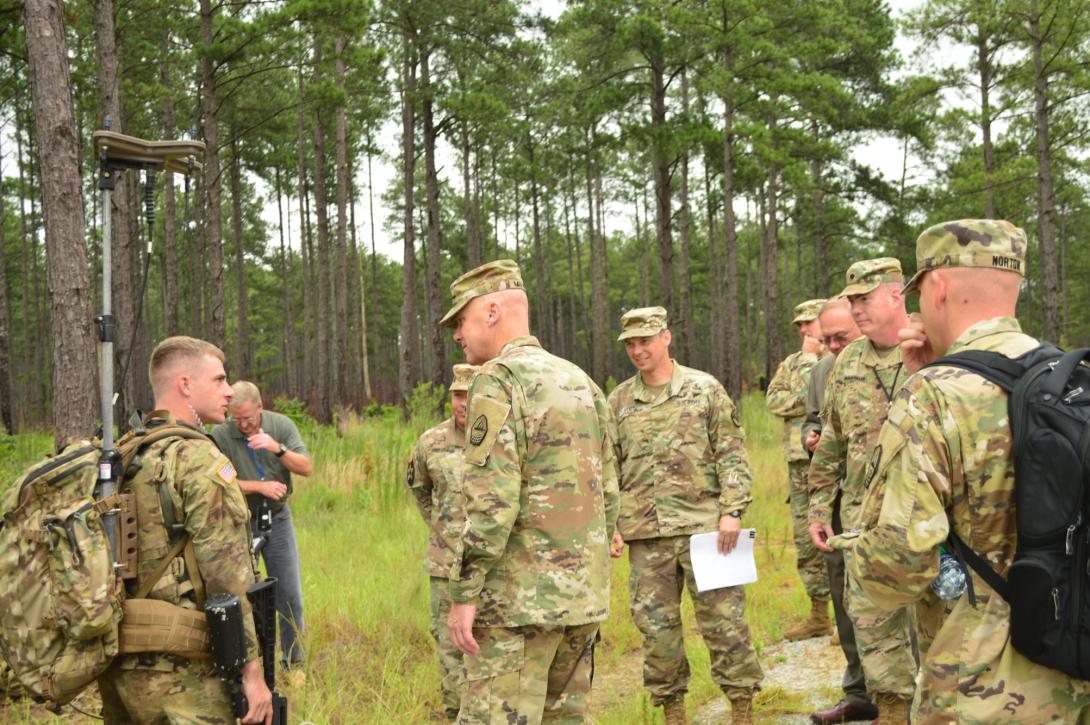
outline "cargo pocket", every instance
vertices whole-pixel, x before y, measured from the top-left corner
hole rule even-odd
[[[1030,660],[1044,664],[1051,662],[1051,658],[1066,652],[1074,646],[1067,631],[1067,622],[1072,619],[1070,611],[1073,587],[1067,576],[1068,566],[1062,551],[1038,551],[1017,560],[1009,569],[1008,584],[1010,596],[1010,629],[1012,645]],[[1058,664],[1048,665],[1059,668]]]
[[[72,640],[85,640],[104,635],[115,626],[119,618],[119,606],[113,591],[114,580],[106,535],[99,515],[93,508],[93,500],[85,497],[70,503],[58,510],[56,516],[44,519],[49,549],[49,570],[55,589],[60,625]]]
[[[525,635],[503,628],[483,628],[473,631],[481,652],[475,656],[466,655],[463,660],[465,670],[466,692],[458,722],[477,724],[517,722],[521,689],[521,675],[524,663]]]

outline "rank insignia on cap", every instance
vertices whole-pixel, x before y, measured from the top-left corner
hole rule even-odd
[[[218,469],[217,474],[224,482],[229,483],[233,482],[237,477],[237,473],[230,461],[226,462]]]

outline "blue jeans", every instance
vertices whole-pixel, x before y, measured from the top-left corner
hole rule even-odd
[[[286,505],[273,516],[268,541],[262,553],[268,575],[277,579],[277,606],[282,662],[297,664],[302,662],[304,654],[299,638],[305,631],[301,587],[300,562],[292,520],[290,505]],[[258,524],[255,518],[252,523],[256,534]]]

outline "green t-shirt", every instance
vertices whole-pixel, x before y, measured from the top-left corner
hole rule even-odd
[[[287,502],[293,491],[291,472],[283,466],[281,460],[271,451],[250,449],[247,440],[234,422],[224,422],[214,427],[210,435],[224,454],[230,459],[240,479],[249,480],[279,481],[287,486],[287,494],[278,501],[268,500],[273,512],[279,511]],[[305,456],[309,456],[296,427],[291,419],[281,414],[263,410],[260,429],[288,450]],[[248,494],[247,499],[252,514],[256,516],[263,496],[259,494]]]

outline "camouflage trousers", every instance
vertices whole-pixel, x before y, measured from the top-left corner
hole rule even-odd
[[[681,598],[683,586],[688,588],[701,634],[710,654],[712,678],[728,698],[751,695],[760,685],[763,673],[752,644],[748,626],[744,617],[745,593],[742,586],[697,592],[689,552],[689,536],[677,536],[629,541],[631,610],[634,622],[643,636],[644,684],[655,707],[687,692],[690,676],[689,664],[685,653],[681,614]]]
[[[893,611],[884,610],[872,605],[855,579],[848,572],[845,583],[844,605],[852,622],[858,654],[863,667],[867,692],[873,697],[880,693],[896,695],[909,701],[913,700],[919,657],[916,629],[915,605]],[[850,550],[844,550],[845,566],[850,572],[850,558],[855,554]]]
[[[234,715],[227,684],[216,674],[210,661],[187,660],[178,656],[153,655],[120,655],[98,681],[103,707],[102,714],[106,725],[235,725],[236,719]]]
[[[474,636],[481,650],[477,656],[464,656],[465,686],[458,718],[459,725],[535,725],[544,722],[573,725],[588,722],[588,697],[593,669],[593,650],[600,623],[581,625],[474,628]]]
[[[796,564],[798,572],[810,600],[828,601],[830,597],[829,578],[822,552],[815,547],[809,534],[809,497],[807,491],[807,482],[809,466],[809,461],[788,461],[789,497],[793,536],[796,552]]]
[[[430,598],[431,610],[430,631],[437,644],[438,656],[440,668],[442,701],[447,718],[453,719],[457,717],[461,697],[463,669],[463,654],[451,641],[447,621],[451,605],[449,593],[449,579],[441,577],[430,577]]]

